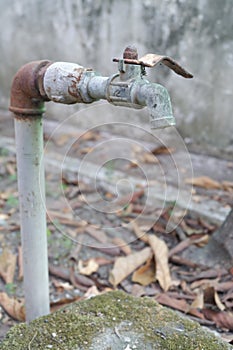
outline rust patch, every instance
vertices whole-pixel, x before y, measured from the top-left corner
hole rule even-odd
[[[72,78],[72,83],[70,87],[69,85],[68,92],[69,94],[77,99],[76,103],[77,102],[83,102],[83,100],[79,92],[79,90],[78,86],[82,78],[83,73],[83,69],[76,69],[76,72],[77,70],[79,74],[77,75],[69,74],[68,77]]]
[[[48,99],[45,93],[43,92],[40,81],[42,72],[45,72],[46,68],[50,63],[50,61],[37,61],[31,62],[21,67],[14,77],[13,82],[11,88],[11,95],[10,106],[9,110],[16,114],[21,118],[25,115],[28,116],[42,115],[44,112],[44,101],[47,101]]]

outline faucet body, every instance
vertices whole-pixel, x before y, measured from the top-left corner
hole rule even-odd
[[[147,106],[149,111],[151,126],[153,128],[163,128],[168,126],[175,125],[175,120],[172,114],[172,109],[169,95],[166,89],[161,85],[152,83],[145,79],[145,67],[152,67],[159,63],[163,63],[173,70],[178,74],[190,79],[192,75],[186,71],[176,62],[169,57],[152,54],[147,54],[138,60],[137,50],[133,47],[128,46],[125,50],[122,59],[113,59],[113,61],[118,62],[118,70],[119,72],[109,77],[100,76],[97,72],[74,63],[42,61],[33,62],[29,63],[21,68],[16,75],[13,81],[11,92],[11,101],[10,110],[18,116],[38,115],[42,115],[44,111],[43,102],[48,101],[52,101],[66,104],[81,103],[91,103],[101,99],[105,99],[110,103],[117,106],[123,106],[138,109]]]
[[[176,124],[172,114],[172,109],[170,99],[167,90],[161,85],[149,82],[144,76],[142,67],[138,65],[132,65],[119,63],[120,68],[120,72],[109,77],[104,77],[99,75],[95,71],[87,69],[76,64],[61,62],[57,62],[50,65],[47,69],[44,76],[44,89],[46,95],[51,101],[69,104],[76,103],[91,103],[98,100],[103,99],[116,106],[121,106],[139,109],[143,108],[147,106],[149,111],[151,126],[153,128],[161,128]]]

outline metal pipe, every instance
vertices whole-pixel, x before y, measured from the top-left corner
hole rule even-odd
[[[23,253],[24,285],[26,317],[28,323],[37,317],[48,314],[50,309],[49,298],[48,267],[47,244],[46,224],[45,201],[44,166],[43,161],[43,135],[42,118],[44,110],[44,101],[49,100],[44,93],[42,83],[44,72],[51,62],[47,61],[38,61],[29,63],[21,68],[14,77],[11,90],[11,101],[10,110],[14,113],[15,125],[16,152],[17,162],[19,200],[20,204],[21,238]]]
[[[18,185],[21,219],[21,239],[23,251],[24,290],[25,296],[26,320],[29,322],[40,316],[48,314],[50,310],[49,301],[48,261],[47,250],[46,218],[45,205],[45,192],[44,175],[43,152],[43,139],[42,118],[38,116],[24,119],[20,118],[15,118],[15,131],[17,155]]]

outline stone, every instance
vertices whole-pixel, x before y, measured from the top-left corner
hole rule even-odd
[[[152,299],[147,297],[141,298],[137,298],[120,291],[113,291],[82,301],[72,304],[50,315],[41,317],[33,321],[29,324],[20,324],[11,329],[6,336],[1,346],[1,350],[21,350],[30,349],[37,350],[41,349],[84,350],[145,350],[161,350],[175,350],[179,349],[190,350],[218,350],[232,349],[233,347],[207,329],[203,328],[197,323],[178,313],[160,305]]]

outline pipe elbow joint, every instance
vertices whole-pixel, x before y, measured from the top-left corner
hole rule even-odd
[[[13,78],[11,89],[10,105],[9,110],[16,115],[21,116],[41,116],[44,112],[44,102],[49,100],[44,90],[43,85],[43,77],[45,72],[47,68],[51,63],[50,61],[44,60],[42,61],[35,61],[28,63],[20,68]]]

